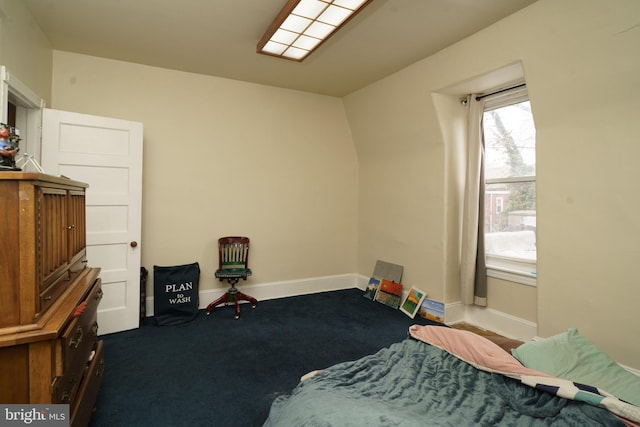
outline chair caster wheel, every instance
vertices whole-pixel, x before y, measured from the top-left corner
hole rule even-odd
[[[238,315],[236,315],[234,316],[235,320],[237,320],[241,317]]]
[[[206,312],[206,315],[209,316],[211,315],[211,312]]]
[[[255,309],[256,307],[256,305],[252,305],[252,309]]]

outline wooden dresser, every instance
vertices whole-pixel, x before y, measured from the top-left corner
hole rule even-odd
[[[102,296],[99,268],[87,267],[86,250],[85,184],[65,178],[26,172],[0,172],[0,403],[28,404],[64,403],[70,405],[71,426],[86,426],[94,407],[103,372],[103,342],[98,340],[97,308]]]

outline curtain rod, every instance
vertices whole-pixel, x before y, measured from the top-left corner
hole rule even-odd
[[[490,93],[477,96],[476,96],[475,100],[477,101],[487,97],[491,96],[508,91],[527,86],[525,85],[527,84],[524,83],[511,87],[503,89]]]

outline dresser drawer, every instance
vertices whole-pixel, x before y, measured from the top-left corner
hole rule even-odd
[[[64,363],[64,371],[71,370],[76,370],[84,364],[97,339],[98,330],[97,317],[97,307],[99,302],[102,297],[102,293],[100,280],[98,280],[86,298],[81,304],[86,304],[83,312],[79,315],[71,320],[69,324],[61,335],[62,355]]]
[[[69,273],[65,272],[60,276],[49,286],[45,290],[40,293],[39,304],[36,308],[36,314],[44,313],[58,298],[67,288],[72,282],[69,278]]]
[[[73,400],[75,393],[84,373],[87,362],[94,347],[97,339],[97,317],[94,312],[89,324],[85,323],[74,322],[71,329],[71,334],[62,338],[62,345],[64,349],[63,363],[64,367],[63,374],[59,380],[62,394],[60,395],[61,403],[69,403]]]
[[[72,319],[64,330],[57,342],[58,350],[59,364],[61,371],[56,379],[52,397],[54,402],[63,403],[69,403],[73,401],[85,371],[91,353],[95,348],[98,333],[97,314],[97,307],[102,296],[101,283],[98,279],[82,303],[84,311]]]
[[[70,407],[71,419],[71,427],[82,427],[87,426],[94,409],[99,389],[102,379],[104,370],[103,341],[98,341],[95,354],[88,366],[85,374],[78,390],[76,397]]]

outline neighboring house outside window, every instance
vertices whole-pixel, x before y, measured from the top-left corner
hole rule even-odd
[[[485,255],[488,275],[528,284],[535,284],[537,254],[536,249],[536,148],[535,127],[526,88],[522,87],[486,99],[483,126],[485,149],[484,165],[485,177],[484,211]]]

